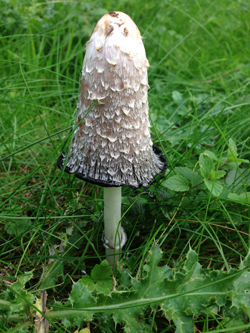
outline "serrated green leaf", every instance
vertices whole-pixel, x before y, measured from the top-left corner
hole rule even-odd
[[[194,333],[194,324],[192,319],[185,316],[183,316],[179,315],[175,320],[173,316],[173,320],[176,326],[176,333]]]
[[[234,281],[234,285],[235,297],[234,295],[232,304],[238,308],[240,308],[245,307],[245,308],[250,310],[250,296],[249,298],[250,292],[250,273],[246,271],[243,271],[243,274],[240,275],[237,280]]]
[[[79,279],[79,281],[73,284],[72,290],[69,297],[69,301],[65,304],[67,305],[71,304],[73,310],[74,309],[79,309],[83,308],[88,310],[89,307],[94,307],[96,304],[95,300],[87,286],[85,286]],[[73,313],[72,311],[72,316],[64,317],[64,324],[67,328],[68,327],[73,325],[80,326],[84,320],[87,321],[91,321],[93,317],[94,312],[92,311],[83,311],[80,313]]]
[[[249,160],[245,159],[238,158],[237,157],[236,162],[242,163],[246,163],[246,164],[250,163]]]
[[[62,321],[63,325],[67,328],[73,325],[73,323],[76,324],[73,318],[73,320],[68,319],[65,315],[62,319]],[[76,320],[76,321],[78,325],[77,317]]]
[[[71,293],[69,297],[69,301],[72,305],[75,308],[79,308],[83,307],[94,306],[95,305],[94,298],[92,298],[91,293],[88,289],[81,281],[81,278],[78,282],[74,283],[72,289]]]
[[[205,150],[203,154],[207,155],[213,160],[217,162],[219,161],[219,159],[212,151],[206,150]]]
[[[192,186],[192,187],[197,186],[196,188],[199,189],[206,189],[206,187],[204,183],[204,179],[199,175],[196,175],[192,180],[191,182]],[[196,185],[201,184],[198,186]]]
[[[183,192],[188,190],[189,188],[188,184],[188,180],[184,177],[181,175],[177,175],[170,177],[170,178],[163,182],[163,186],[164,186],[174,191],[179,192]]]
[[[124,331],[127,333],[139,332],[143,333],[146,332],[150,332],[150,326],[145,323],[144,319],[143,308],[141,309],[130,307],[132,308],[115,311],[113,318],[115,322],[116,326],[119,322],[124,324]]]
[[[185,167],[177,167],[176,166],[175,171],[180,174],[184,177],[191,181],[192,181],[195,176],[197,176],[197,175],[194,171],[189,168]]]
[[[247,268],[249,269],[250,267],[250,250],[244,259],[240,264],[240,267],[239,265],[240,270]]]
[[[215,179],[219,179],[225,176],[226,174],[226,172],[222,170],[217,170],[219,171],[215,171],[215,175],[214,179],[217,180]]]
[[[226,328],[233,328],[242,326],[243,329],[244,327],[244,323],[243,319],[241,320],[236,319],[234,318],[226,317],[219,323],[221,324],[217,326],[217,329]],[[239,333],[239,329],[235,329],[237,330],[230,330],[230,333]],[[240,330],[243,332],[247,332],[244,330],[244,331]],[[227,330],[223,331],[226,332]]]
[[[212,160],[209,156],[203,153],[201,154],[200,154],[199,158],[200,172],[202,177],[207,179],[210,178],[212,170],[214,173],[215,169],[214,162]]]
[[[32,271],[28,272],[27,272],[22,276],[18,277],[18,281],[12,284],[10,288],[13,294],[14,298],[15,299],[11,302],[9,315],[10,314],[18,313],[21,314],[26,315],[26,310],[29,306],[29,304],[32,304],[35,300],[35,298],[32,293],[28,292],[25,288],[25,284],[31,279],[33,275]]]
[[[191,249],[190,249],[187,255],[187,257],[186,261],[184,265],[184,270],[185,268],[186,272],[189,272],[192,268],[198,261],[198,256],[196,252]]]
[[[204,179],[204,182],[208,190],[215,196],[219,196],[221,193],[223,189],[223,187],[220,181],[218,180],[212,180]]]
[[[97,8],[92,10],[89,12],[93,15],[99,16],[103,16],[103,15],[107,14],[108,11],[106,9],[102,8]]]
[[[237,156],[238,158],[237,148],[235,143],[230,137],[229,142],[229,144],[227,158],[229,162],[236,162]]]

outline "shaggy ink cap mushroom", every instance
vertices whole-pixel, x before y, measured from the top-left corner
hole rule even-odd
[[[76,173],[76,177],[88,182],[104,187],[104,230],[103,239],[108,262],[112,266],[118,262],[122,247],[126,242],[126,234],[121,225],[121,186],[128,186],[135,189],[142,186],[147,187],[153,182],[155,175],[164,173],[167,167],[167,162],[160,150],[153,145],[150,135],[150,126],[148,118],[148,85],[147,70],[149,66],[139,30],[129,16],[120,12],[110,12],[102,17],[97,23],[87,45],[83,66],[76,124],[80,125],[74,130],[72,145],[67,155],[63,152],[58,161],[58,167],[69,173]]]
[[[76,177],[88,182],[105,187],[113,187],[128,186],[135,189],[142,186],[147,187],[153,182],[155,175],[164,173],[167,167],[167,162],[160,149],[153,145],[150,134],[150,125],[148,117],[148,83],[147,70],[149,66],[140,32],[131,18],[122,12],[110,12],[102,17],[97,23],[88,42],[82,70],[81,87],[78,106],[78,113],[76,124],[81,123],[75,131],[71,148],[68,155],[65,171],[69,173],[76,173]],[[63,153],[58,160],[59,169],[63,169],[67,154]],[[85,119],[81,121],[95,101],[97,101]]]

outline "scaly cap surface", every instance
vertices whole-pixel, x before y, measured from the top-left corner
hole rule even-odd
[[[81,121],[94,101],[98,101],[93,108],[75,131],[72,145],[65,170],[70,173],[75,173],[78,178],[103,186],[128,186],[135,188],[142,186],[148,187],[155,175],[164,172],[167,166],[166,161],[160,150],[153,146],[150,135],[150,126],[148,118],[148,87],[147,69],[149,65],[139,30],[131,18],[122,12],[110,12],[102,17],[97,23],[88,42],[82,70],[81,89],[79,98],[77,124]],[[65,156],[64,152],[58,160],[58,166],[62,168],[65,161]]]

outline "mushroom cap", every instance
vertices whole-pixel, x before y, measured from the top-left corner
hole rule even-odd
[[[74,132],[72,144],[67,156],[63,152],[58,161],[58,165],[62,170],[66,161],[65,171],[69,173],[76,173],[77,178],[105,187],[129,186],[133,188],[148,187],[153,181],[155,175],[164,173],[167,167],[167,162],[160,150],[153,145],[150,134],[150,124],[148,118],[148,84],[147,69],[149,65],[139,30],[131,18],[122,12],[110,12],[102,17],[97,23],[88,42],[82,70],[81,87],[76,124],[81,122]],[[87,113],[95,101],[96,102],[88,114]]]

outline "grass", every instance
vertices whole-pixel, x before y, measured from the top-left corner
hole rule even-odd
[[[237,268],[249,250],[249,201],[238,202],[229,198],[228,193],[244,193],[248,191],[250,182],[249,165],[245,163],[225,165],[226,176],[222,179],[223,192],[217,197],[201,185],[184,192],[177,192],[166,188],[164,181],[176,174],[176,167],[187,167],[199,173],[199,156],[206,150],[212,151],[221,159],[227,152],[230,137],[235,141],[240,159],[250,159],[250,131],[249,54],[250,6],[248,1],[162,1],[158,3],[154,1],[91,1],[20,1],[2,0],[0,39],[1,88],[0,138],[0,197],[1,276],[6,281],[13,282],[25,272],[33,270],[34,276],[27,288],[37,294],[44,268],[60,257],[57,278],[47,279],[48,305],[54,299],[61,301],[67,298],[72,286],[72,280],[77,281],[85,272],[90,273],[91,269],[106,257],[101,239],[103,227],[103,194],[101,188],[81,181],[71,175],[63,174],[56,166],[56,162],[64,146],[75,117],[80,75],[86,43],[99,17],[108,11],[117,10],[125,12],[131,16],[142,33],[149,63],[149,100],[153,142],[162,149],[169,162],[169,172],[150,187],[150,191],[123,189],[123,225],[128,235],[128,241],[124,250],[123,265],[130,270],[132,276],[139,277],[143,263],[152,244],[158,242],[163,252],[162,263],[173,267],[177,261],[181,264],[190,247],[195,250],[203,267],[211,269],[221,269]],[[227,326],[223,318],[230,318],[233,327],[242,325],[242,333],[249,319],[233,309],[230,313],[204,315],[196,318],[196,328],[203,333],[217,328],[224,332]],[[160,311],[147,312],[147,320],[151,332],[175,332],[175,326],[164,318]],[[97,314],[90,326],[92,332],[115,331],[114,323]],[[8,324],[1,322],[0,327],[3,332],[9,328]],[[58,332],[67,332],[66,328],[59,323]],[[121,332],[123,326],[117,326],[116,331]]]

